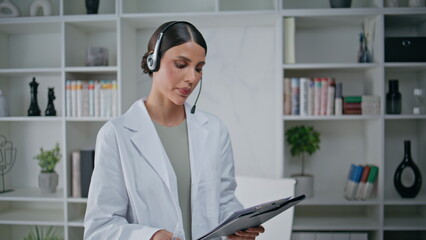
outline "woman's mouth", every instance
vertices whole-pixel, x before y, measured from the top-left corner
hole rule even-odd
[[[191,92],[191,89],[189,88],[177,88],[178,92],[182,95],[185,96],[189,96]]]

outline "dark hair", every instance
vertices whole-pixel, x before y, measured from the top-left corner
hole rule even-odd
[[[163,36],[160,47],[158,56],[160,60],[164,53],[169,49],[176,46],[189,42],[194,42],[198,44],[205,49],[205,53],[207,54],[207,45],[204,38],[195,26],[188,22],[179,22],[169,27],[164,33],[163,31]],[[155,31],[151,37],[147,47],[147,51],[142,58],[141,67],[143,70],[143,72],[152,76],[152,71],[148,69],[147,62],[147,58],[149,54],[153,52],[159,34],[169,25],[175,21],[173,21],[164,23]]]

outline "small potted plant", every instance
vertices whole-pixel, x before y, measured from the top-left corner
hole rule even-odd
[[[47,232],[44,232],[43,228],[36,226],[28,233],[28,235],[24,237],[24,240],[60,240],[63,238],[58,237],[57,234],[56,228],[55,228],[51,226],[47,229]]]
[[[313,195],[313,175],[307,174],[304,171],[306,154],[311,155],[317,151],[320,147],[320,134],[313,127],[301,125],[290,128],[286,131],[286,140],[290,147],[290,152],[293,157],[298,157],[301,161],[301,173],[292,175],[296,179],[295,194],[298,195],[305,194],[307,198],[312,197]]]
[[[39,186],[42,193],[55,193],[58,183],[58,175],[55,171],[55,165],[59,162],[61,157],[60,152],[60,147],[58,142],[53,149],[45,151],[43,148],[40,148],[40,153],[33,158],[38,160],[38,164],[41,168],[41,171],[39,175]]]

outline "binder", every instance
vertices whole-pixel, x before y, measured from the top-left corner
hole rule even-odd
[[[213,238],[230,235],[238,231],[253,227],[259,226],[281,213],[297,204],[301,201],[305,199],[305,195],[301,195],[293,198],[290,197],[264,203],[251,207],[234,212],[233,214],[217,226],[203,236],[196,240],[207,240]]]

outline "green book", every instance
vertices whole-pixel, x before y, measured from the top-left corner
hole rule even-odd
[[[361,103],[362,101],[362,96],[346,96],[348,97],[344,97],[344,102],[347,103]]]

